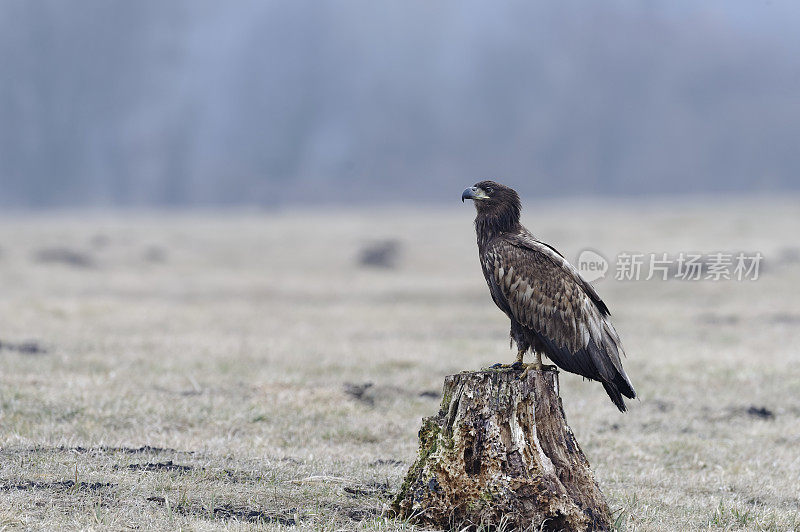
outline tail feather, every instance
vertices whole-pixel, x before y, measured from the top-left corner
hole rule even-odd
[[[625,412],[627,408],[622,397],[624,396],[631,399],[636,398],[636,393],[626,376],[618,373],[615,377],[613,382],[601,381],[604,388],[613,402],[621,412]]]
[[[627,409],[621,394],[615,384],[606,382],[601,382],[604,388],[614,404],[621,412],[625,412]]]
[[[636,393],[626,375],[620,374],[616,378],[614,383],[622,395],[631,399],[636,398]]]

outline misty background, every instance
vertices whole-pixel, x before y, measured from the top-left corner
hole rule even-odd
[[[463,187],[488,176],[512,185],[526,195],[561,196],[778,192],[800,190],[800,4],[795,2],[695,1],[589,2],[359,1],[120,1],[0,0],[0,206],[22,208],[77,206],[206,206],[389,202],[456,202]]]

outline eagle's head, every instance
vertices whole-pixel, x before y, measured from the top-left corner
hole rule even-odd
[[[490,180],[477,182],[474,186],[465,189],[462,194],[462,202],[466,199],[473,200],[479,216],[483,215],[507,217],[518,223],[521,207],[520,199],[516,191],[509,187]]]

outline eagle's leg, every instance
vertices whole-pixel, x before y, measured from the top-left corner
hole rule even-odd
[[[531,369],[538,371],[557,371],[557,367],[553,365],[546,365],[542,363],[541,354],[539,351],[534,351],[536,357],[536,361],[532,363],[528,364],[523,364],[524,370],[519,379],[525,379]]]
[[[515,362],[511,364],[507,364],[497,363],[490,367],[493,369],[511,369],[518,370],[524,368],[523,360],[524,354],[531,346],[526,337],[524,331],[520,325],[512,320],[510,335],[510,348],[516,342],[518,352]]]
[[[523,359],[526,349],[519,348],[515,362],[512,364],[500,364],[500,363],[490,366],[494,369],[521,369],[523,366],[524,368]]]

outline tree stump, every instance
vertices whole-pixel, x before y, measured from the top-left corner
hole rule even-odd
[[[411,467],[393,503],[395,514],[413,521],[444,529],[487,526],[515,530],[608,530],[611,526],[610,512],[587,461],[566,421],[558,391],[558,374],[554,371],[531,371],[523,381],[519,371],[490,369],[447,376],[444,383],[441,409],[436,416],[424,418],[419,434],[419,457]]]

